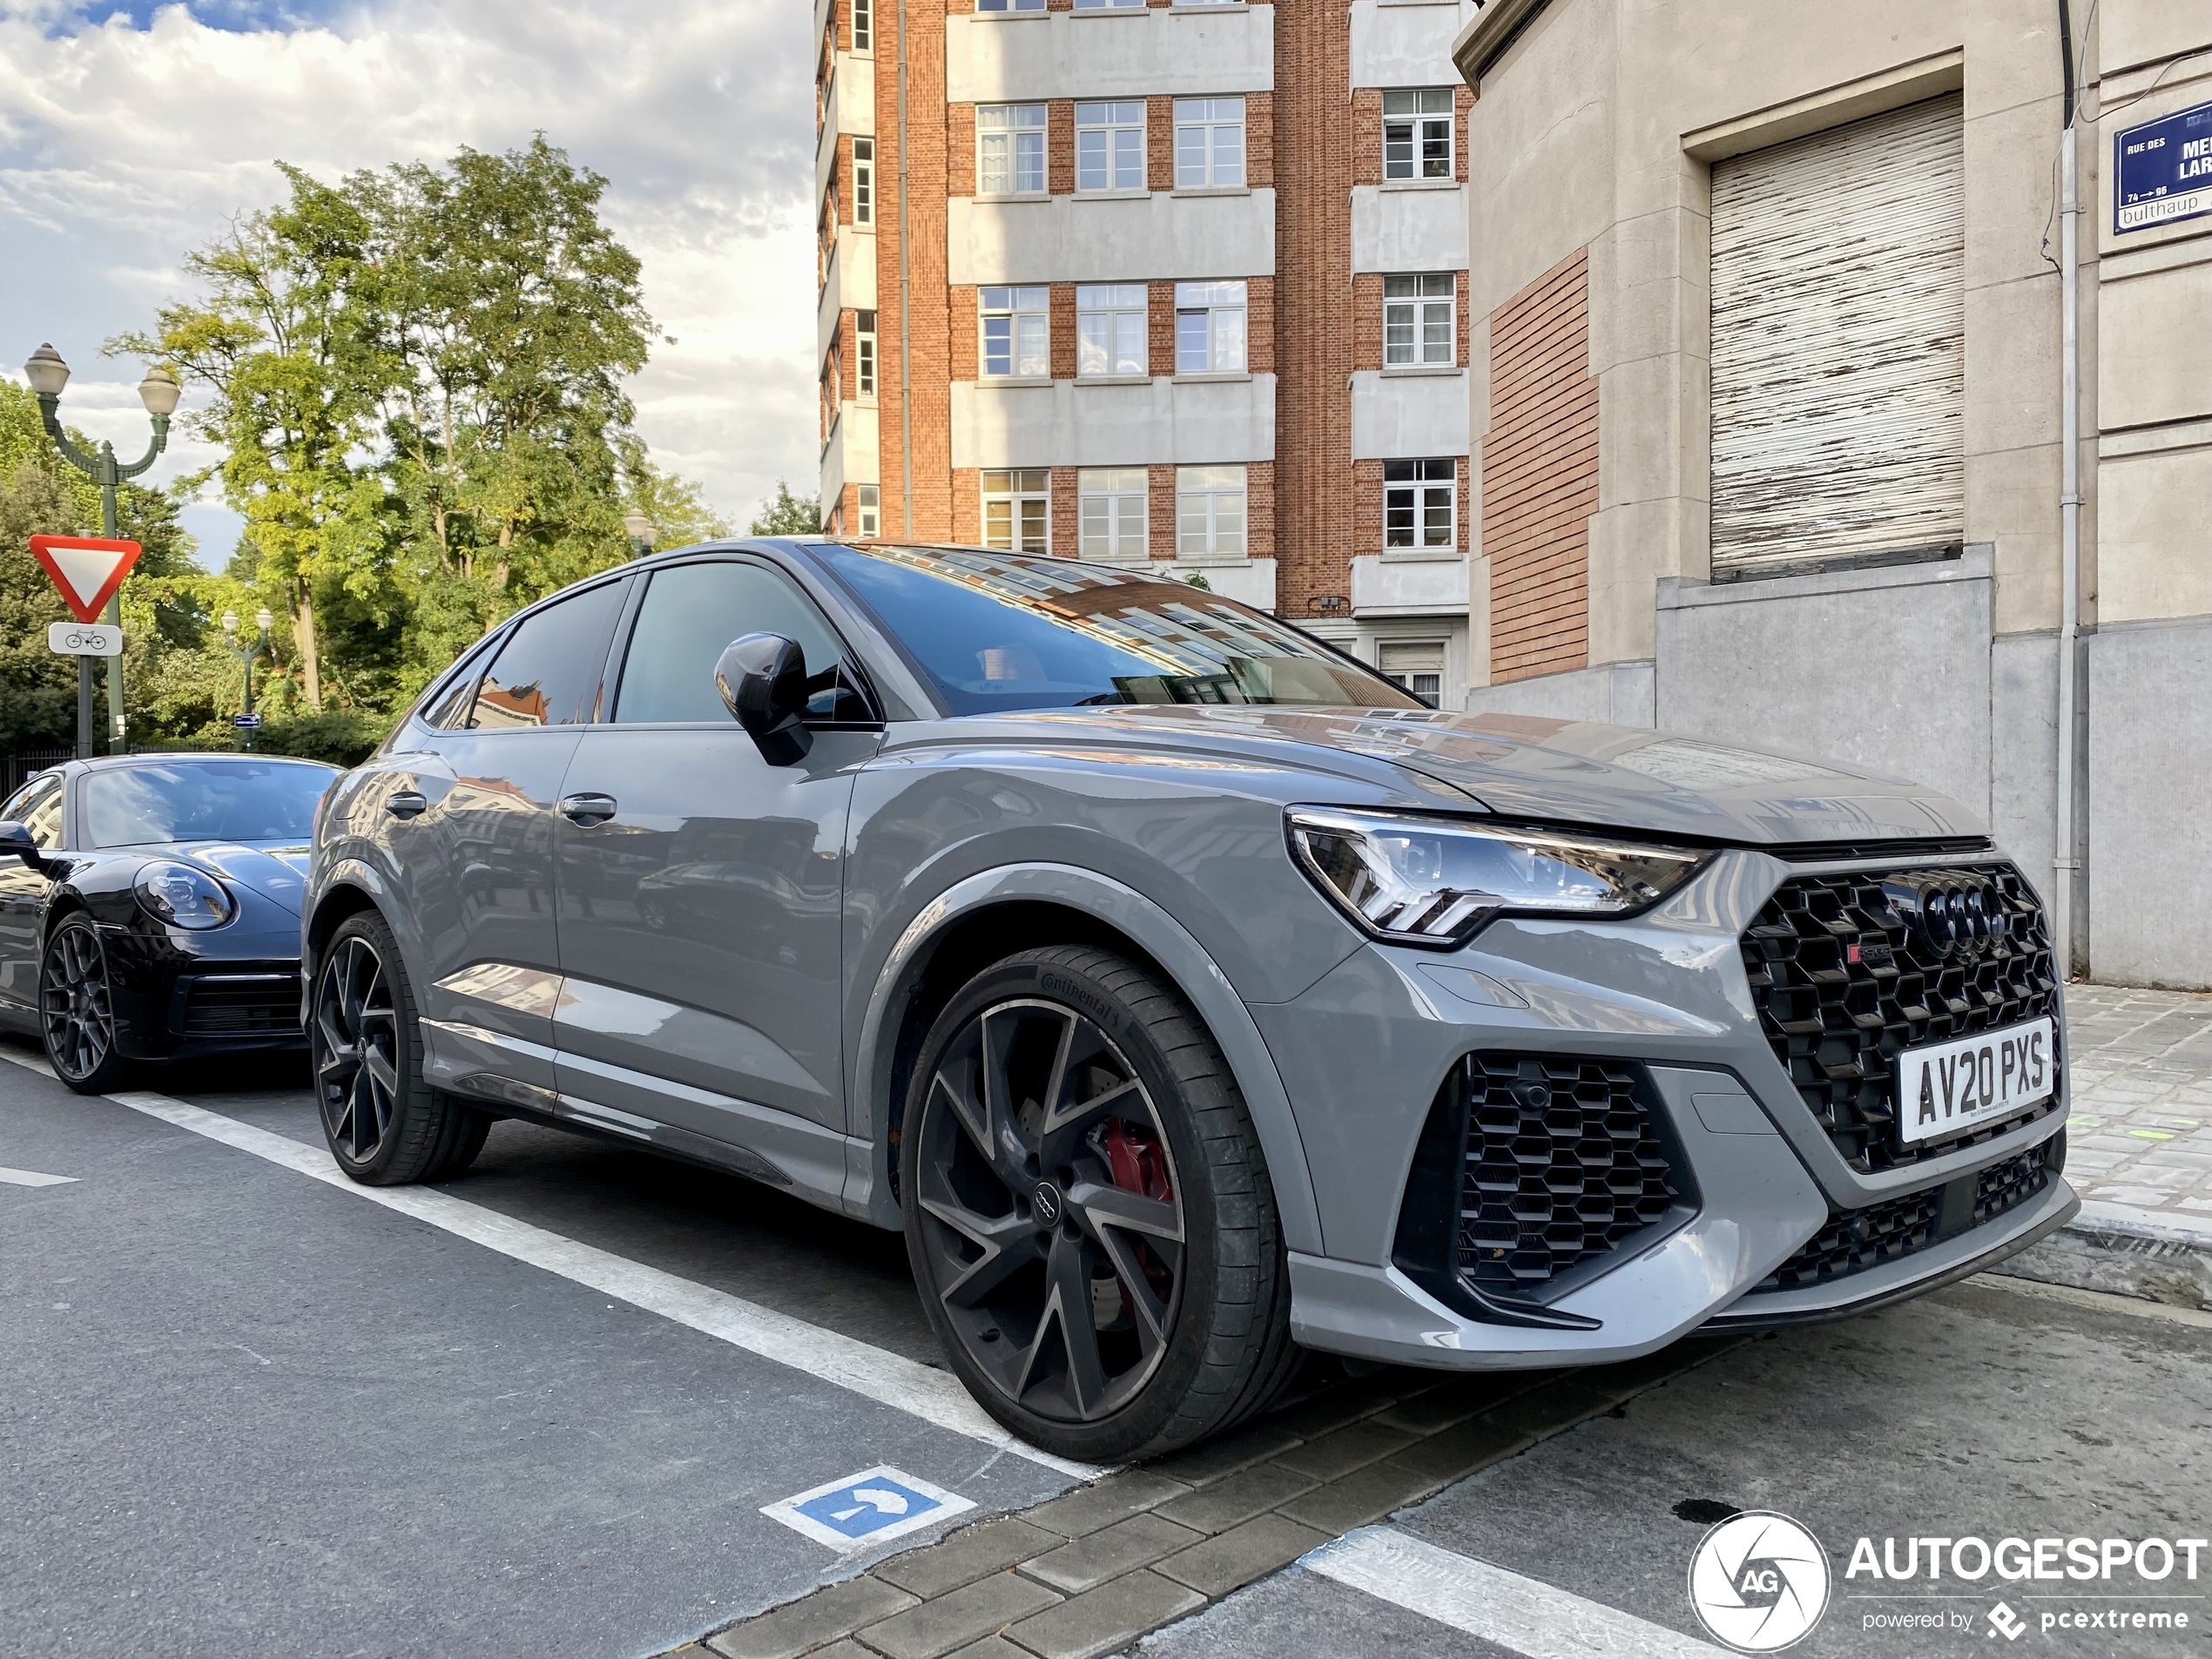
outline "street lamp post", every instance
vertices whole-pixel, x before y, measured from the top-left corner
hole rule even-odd
[[[24,373],[37,400],[43,424],[64,459],[102,489],[103,536],[111,540],[118,536],[118,491],[120,482],[145,473],[165,450],[171,419],[181,396],[181,388],[170,370],[159,365],[149,369],[137,389],[152,422],[152,438],[145,455],[135,463],[120,463],[111,443],[104,439],[90,455],[75,445],[58,418],[58,401],[71,376],[71,368],[50,343],[43,343],[26,362]],[[107,683],[111,753],[125,751],[126,732],[120,654],[108,658]],[[92,674],[91,658],[79,657],[79,750],[89,759]],[[119,592],[110,600],[106,620],[118,628],[121,621]]]
[[[274,618],[265,606],[257,611],[254,619],[259,630],[259,638],[242,646],[239,641],[239,619],[235,610],[226,610],[220,619],[229,651],[241,665],[244,676],[244,714],[253,713],[252,670],[254,658],[268,653],[269,630]],[[250,726],[245,729],[246,748],[250,752],[254,746],[255,731]]]
[[[658,538],[658,527],[642,509],[634,507],[624,516],[623,525],[631,549],[632,556],[642,557],[652,552]]]

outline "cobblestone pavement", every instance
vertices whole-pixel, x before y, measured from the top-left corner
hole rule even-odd
[[[2067,991],[2074,1093],[2066,1173],[2087,1203],[2168,1212],[2194,1226],[2212,1225],[2212,995],[2075,984]]]

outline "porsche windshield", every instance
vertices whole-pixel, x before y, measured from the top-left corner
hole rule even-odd
[[[949,549],[853,548],[831,543],[814,549],[919,664],[954,715],[1099,704],[1251,704],[1415,709],[1426,705],[1393,682],[1260,612],[1174,579],[1070,561]]]
[[[105,848],[186,840],[307,841],[317,803],[338,772],[312,762],[224,759],[150,763],[93,771],[82,786],[89,841],[94,847]]]

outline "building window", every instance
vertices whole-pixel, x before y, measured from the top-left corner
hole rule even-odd
[[[1177,556],[1184,559],[1242,558],[1246,555],[1246,469],[1239,466],[1178,467],[1177,476]]]
[[[1177,369],[1178,373],[1243,373],[1246,367],[1246,282],[1239,280],[1177,284]]]
[[[982,475],[982,497],[985,546],[1001,550],[1042,554],[1049,552],[1049,472],[1044,469],[985,471]]]
[[[877,389],[877,355],[876,311],[871,309],[856,311],[856,382],[858,395],[866,398],[874,398]]]
[[[872,52],[873,0],[852,0],[851,16],[853,50],[856,52]]]
[[[978,108],[979,192],[985,195],[1041,193],[1046,190],[1046,106],[1042,105],[982,106]]]
[[[873,144],[871,138],[856,138],[853,143],[853,222],[859,225],[873,224],[874,201],[873,184],[874,165]]]
[[[857,487],[857,536],[861,539],[873,539],[880,535],[880,485],[862,484]]]
[[[1388,548],[1453,548],[1456,546],[1456,460],[1445,458],[1387,462],[1384,462],[1385,493],[1385,545]]]
[[[1385,366],[1451,365],[1456,362],[1456,337],[1453,317],[1455,278],[1448,273],[1386,276],[1384,287]]]
[[[975,10],[980,13],[1041,12],[1046,10],[1045,0],[975,0]]]
[[[1143,467],[1123,469],[1083,469],[1078,474],[1081,556],[1087,561],[1118,563],[1143,563],[1148,556],[1147,523],[1147,470]]]
[[[1384,675],[1433,708],[1440,706],[1445,647],[1443,642],[1385,642],[1379,645],[1377,668]]]
[[[1240,98],[1179,98],[1175,104],[1176,182],[1178,188],[1238,187],[1244,184],[1244,99]]]
[[[1144,376],[1149,371],[1147,357],[1147,289],[1143,284],[1077,286],[1077,371],[1079,377]]]
[[[1453,179],[1453,95],[1449,88],[1385,91],[1383,98],[1384,122],[1384,173],[1386,180]]]
[[[981,317],[981,372],[983,378],[1049,378],[1049,288],[1041,287],[985,287],[980,290]]]
[[[1074,10],[1084,10],[1144,9],[1147,0],[1074,0]]]
[[[1145,104],[1141,100],[1108,102],[1078,102],[1074,108],[1076,152],[1076,187],[1078,191],[1140,190],[1145,187]]]

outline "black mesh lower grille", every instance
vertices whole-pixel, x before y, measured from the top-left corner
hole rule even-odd
[[[1653,1122],[1648,1077],[1641,1066],[1626,1062],[1478,1053],[1463,1061],[1455,1076],[1465,1095],[1466,1123],[1458,1232],[1458,1262],[1464,1278],[1486,1294],[1523,1299],[1581,1261],[1615,1250],[1630,1237],[1664,1217],[1680,1195]]]
[[[1861,1174],[1910,1166],[1928,1157],[1992,1140],[2059,1109],[2063,1101],[2063,1053],[2058,1069],[2061,1088],[2050,1100],[2004,1121],[1983,1123],[1965,1135],[1906,1145],[1898,1140],[1895,1062],[1903,1050],[2056,1014],[2058,988],[2043,909],[2025,880],[2010,862],[1994,861],[1791,878],[1775,892],[1739,941],[1756,1008],[1772,1050],[1842,1157]]]
[[[278,976],[207,976],[192,980],[185,1005],[184,1028],[187,1035],[219,1035],[298,1033],[300,1029],[300,995],[298,982]]]
[[[1948,1184],[1852,1211],[1834,1212],[1823,1230],[1756,1288],[1763,1291],[1797,1290],[1845,1278],[1914,1253],[1942,1239],[1996,1218],[2042,1193],[2063,1164],[2062,1137]]]

